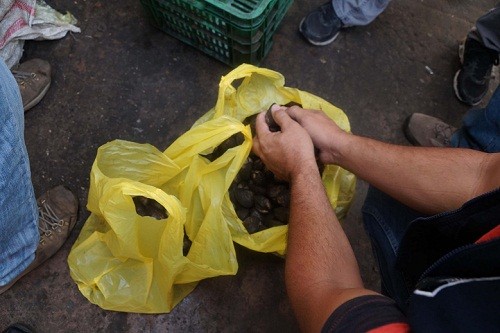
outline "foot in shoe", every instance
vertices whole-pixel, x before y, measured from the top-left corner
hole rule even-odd
[[[34,330],[30,327],[24,324],[19,323],[15,323],[6,328],[2,333],[34,333]]]
[[[456,72],[453,85],[456,97],[462,102],[469,105],[475,105],[479,104],[488,91],[493,66],[498,65],[499,59],[499,55],[497,52],[487,48],[477,41],[471,38],[467,38],[464,45],[459,47],[459,55],[462,62],[462,68]]]
[[[11,70],[18,84],[22,99],[24,111],[26,112],[38,103],[46,94],[51,84],[51,66],[47,61],[40,59],[32,59],[17,66]]]
[[[39,212],[38,225],[40,237],[34,260],[24,271],[8,284],[0,287],[0,295],[7,290],[22,277],[37,267],[51,257],[62,247],[76,223],[78,210],[78,202],[77,198],[70,190],[63,186],[58,186],[43,194],[37,201]]]
[[[323,46],[331,43],[335,40],[343,26],[342,22],[335,12],[331,1],[330,1],[311,12],[305,17],[302,20],[299,26],[299,30],[307,41],[316,46]]]
[[[413,145],[429,147],[446,147],[450,146],[450,138],[457,129],[437,118],[419,113],[414,113],[409,116],[405,122],[404,128],[404,132],[407,138]]]

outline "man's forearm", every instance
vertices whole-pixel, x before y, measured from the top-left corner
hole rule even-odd
[[[457,208],[468,200],[497,186],[491,175],[486,177],[485,173],[491,174],[492,164],[497,164],[498,157],[469,149],[412,147],[393,145],[350,134],[346,134],[343,142],[336,153],[335,160],[339,165],[405,204],[421,212],[431,214]]]
[[[363,288],[356,260],[351,247],[340,225],[328,200],[315,163],[308,168],[302,168],[306,170],[291,180],[291,205],[285,275],[288,294],[299,321],[303,325],[313,324],[317,325],[322,324],[326,316],[330,314],[335,295],[342,293],[343,289]],[[318,327],[301,327],[306,330],[322,328]],[[317,304],[308,304],[313,300]]]
[[[290,302],[303,331],[319,332],[332,311],[343,303],[357,296],[375,293],[363,288],[358,266],[351,247],[337,219],[325,192],[314,154],[314,145],[309,133],[295,121],[283,109],[273,110],[273,117],[282,130],[272,133],[265,121],[264,113],[259,114],[256,120],[256,136],[253,145],[253,149],[266,165],[277,177],[290,182],[291,190],[290,215],[288,226],[288,243],[285,268],[285,280]]]

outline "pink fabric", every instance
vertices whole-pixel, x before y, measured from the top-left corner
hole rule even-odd
[[[0,48],[2,48],[11,40],[19,34],[22,29],[31,25],[32,20],[35,15],[35,8],[36,0],[12,0],[0,5]]]

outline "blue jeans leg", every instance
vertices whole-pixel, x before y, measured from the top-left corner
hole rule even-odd
[[[407,306],[407,301],[412,291],[407,288],[402,275],[395,267],[396,261],[396,256],[400,242],[408,225],[415,219],[424,215],[411,209],[379,190],[370,186],[369,190],[362,209],[364,226],[366,231],[370,238],[374,254],[378,262],[381,278],[381,293],[394,299],[402,310],[405,310]]]
[[[383,12],[391,0],[332,0],[333,7],[337,15],[345,26],[362,26],[371,23],[377,16]]]
[[[468,37],[472,38],[482,43],[486,47],[490,49],[500,53],[500,2],[496,7],[492,9],[482,16],[476,21],[475,29],[473,29],[469,32]]]
[[[38,223],[38,210],[31,179],[28,156],[24,139],[24,112],[18,86],[10,71],[0,58],[0,286],[6,285],[22,272],[34,259],[39,240]]]
[[[454,133],[451,139],[451,147],[469,148],[490,153],[499,152],[500,150],[500,86],[498,86],[495,91],[486,108],[480,109],[472,109],[466,113],[463,119],[462,127]]]

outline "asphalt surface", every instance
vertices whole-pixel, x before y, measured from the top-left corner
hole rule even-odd
[[[23,60],[42,57],[52,64],[52,85],[44,99],[25,115],[25,134],[36,195],[63,183],[79,195],[80,209],[77,226],[62,249],[43,265],[26,276],[0,297],[0,330],[15,322],[23,322],[42,332],[292,332],[299,331],[285,292],[283,261],[275,255],[256,253],[237,247],[239,270],[235,276],[225,276],[205,280],[169,314],[149,315],[106,311],[86,301],[69,275],[67,256],[89,214],[86,208],[90,170],[98,148],[110,140],[119,139],[152,144],[162,151],[216,103],[219,79],[230,71],[230,67],[158,30],[149,23],[139,1],[128,0],[118,1],[52,0],[47,2],[62,13],[69,11],[76,17],[82,32],[53,41],[31,41],[26,44]],[[273,37],[274,45],[260,66],[278,71],[285,76],[287,86],[310,92],[341,108],[349,118],[353,133],[396,144],[409,145],[401,131],[405,118],[416,111],[436,116],[457,127],[468,107],[455,100],[452,86],[453,76],[459,66],[458,45],[479,16],[495,5],[494,0],[402,0],[392,2],[384,13],[369,26],[346,29],[333,44],[317,48],[306,43],[298,33],[298,25],[303,16],[324,1],[295,0]],[[349,213],[342,223],[354,249],[367,288],[379,290],[378,269],[362,224],[361,208],[368,186],[363,180],[358,180],[355,197]],[[490,95],[498,81],[498,77],[490,86]]]

